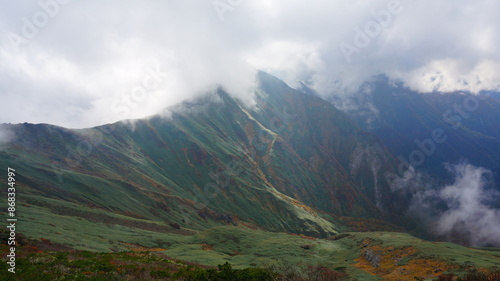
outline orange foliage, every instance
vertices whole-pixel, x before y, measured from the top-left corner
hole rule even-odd
[[[415,277],[426,279],[436,278],[444,272],[457,267],[440,260],[427,259],[416,257],[413,259],[410,258],[417,252],[413,247],[398,248],[390,247],[384,247],[381,245],[368,245],[372,242],[365,238],[362,243],[363,249],[360,257],[355,260],[357,263],[355,266],[374,275],[380,276],[386,280],[390,281],[405,280],[414,280]],[[400,262],[405,258],[411,259],[405,264]]]
[[[299,236],[304,239],[312,240],[316,240],[317,238],[312,237],[301,234]]]
[[[210,251],[213,250],[213,246],[209,244],[203,243],[200,245],[202,246],[202,250],[206,251]]]
[[[123,243],[124,245],[132,251],[135,252],[158,252],[165,251],[168,249],[160,248],[152,248],[144,247],[140,245],[129,243]]]
[[[238,224],[240,224],[246,227],[254,230],[258,230],[259,228],[254,224],[247,222],[242,222],[244,221],[238,222],[237,220]]]
[[[44,238],[40,238],[40,240],[44,243],[51,243],[49,239]]]

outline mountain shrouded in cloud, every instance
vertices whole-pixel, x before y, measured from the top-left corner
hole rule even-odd
[[[1,205],[9,226],[0,231],[0,250],[4,266],[20,280],[96,279],[103,280],[366,280],[499,280],[500,270],[500,173],[500,71],[499,1],[361,0],[195,0],[95,1],[58,0],[0,1],[0,162],[5,188],[0,188]]]
[[[40,201],[55,199],[61,207],[66,202],[138,218],[145,218],[178,224],[181,228],[204,229],[215,223],[229,224],[250,223],[264,229],[323,237],[329,236],[347,228],[343,221],[359,221],[368,227],[393,229],[392,223],[404,223],[397,215],[403,207],[397,197],[391,194],[388,183],[383,180],[385,171],[395,172],[395,160],[375,138],[362,131],[344,114],[327,102],[316,97],[308,96],[290,88],[280,80],[265,73],[259,73],[259,87],[254,108],[246,108],[244,102],[231,97],[221,89],[173,107],[170,118],[153,117],[136,121],[134,128],[120,122],[83,130],[73,130],[45,124],[2,124],[0,128],[10,130],[15,138],[1,150],[1,164],[12,163],[26,171],[20,184],[27,195],[26,199],[36,206],[48,206]],[[39,156],[41,161],[29,159],[30,154]]]
[[[4,1],[0,15],[0,94],[2,99],[1,122],[17,122],[49,123],[71,127],[88,127],[124,119],[143,117],[154,114],[166,107],[195,96],[220,84],[234,95],[250,104],[254,102],[251,92],[255,78],[255,68],[267,71],[294,86],[302,80],[324,97],[347,94],[357,90],[359,85],[374,75],[384,73],[391,79],[398,79],[417,91],[494,90],[500,86],[499,68],[500,56],[495,48],[500,42],[497,30],[500,24],[496,11],[500,8],[497,1],[421,1],[399,0],[377,1],[272,1],[266,0],[244,1],[146,1],[125,3],[118,1],[94,1],[45,0],[37,2],[18,2]]]

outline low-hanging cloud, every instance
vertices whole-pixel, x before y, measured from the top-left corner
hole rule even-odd
[[[138,2],[100,1],[42,0],[38,2],[5,1],[0,12],[0,95],[2,101],[0,122],[19,122],[50,123],[72,127],[86,127],[125,119],[145,117],[186,99],[190,99],[221,84],[233,95],[251,104],[255,69],[268,71],[295,87],[301,80],[324,97],[347,95],[358,90],[360,85],[375,74],[385,73],[392,79],[400,79],[417,91],[439,91],[498,89],[500,84],[500,54],[495,50],[500,42],[498,30],[500,20],[495,12],[500,8],[500,3],[491,0],[467,1],[436,1],[386,0],[328,1],[324,0],[302,1],[269,0],[217,1],[228,4],[222,11],[211,1],[166,1],[150,0]],[[162,76],[159,84],[145,84],[151,68],[159,69]],[[355,47],[355,51],[346,55],[345,44]]]
[[[233,39],[216,14],[211,3],[201,4],[197,1],[170,2],[152,1],[125,4],[119,1],[100,2],[94,1],[82,2],[71,1],[64,5],[60,4],[58,12],[46,26],[40,27],[34,37],[19,44],[14,44],[11,36],[25,36],[26,23],[36,20],[31,17],[44,10],[35,2],[29,8],[24,4],[8,3],[3,11],[17,11],[15,15],[5,15],[3,24],[9,28],[1,36],[0,61],[0,91],[3,106],[0,118],[1,122],[20,122],[49,123],[71,127],[87,127],[127,119],[144,117],[158,113],[165,108],[209,91],[220,85],[234,96],[248,103],[252,103],[252,94],[249,90],[254,86],[256,70],[239,56],[240,49],[234,48],[227,42]],[[55,0],[41,2],[60,3]]]
[[[500,246],[500,210],[495,208],[492,203],[498,202],[500,194],[492,187],[494,183],[491,176],[491,171],[465,163],[454,164],[446,164],[446,168],[455,177],[450,185],[441,186],[426,175],[410,167],[403,176],[392,179],[391,184],[393,192],[401,192],[408,195],[409,199],[408,215],[420,222],[430,234],[437,238],[470,246]]]
[[[14,140],[15,140],[16,137],[14,131],[10,129],[7,125],[0,125],[0,149],[7,145]]]
[[[453,184],[447,186],[440,191],[439,195],[447,204],[448,210],[441,214],[435,223],[435,230],[437,234],[446,236],[449,239],[459,239],[472,246],[500,246],[500,210],[491,207],[486,203],[493,198],[498,198],[498,193],[494,191],[489,191],[487,187],[491,184],[488,179],[491,172],[485,169],[466,164],[461,165],[449,166],[448,169],[455,174],[455,180]]]

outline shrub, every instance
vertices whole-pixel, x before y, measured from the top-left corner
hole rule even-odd
[[[455,275],[450,273],[451,274],[444,274],[438,277],[437,281],[454,281],[456,280],[456,276]]]
[[[485,273],[475,270],[467,273],[466,276],[461,280],[466,281],[489,281],[487,276]]]

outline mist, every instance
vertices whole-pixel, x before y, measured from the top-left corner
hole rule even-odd
[[[500,55],[495,49],[500,43],[498,10],[500,3],[488,0],[474,1],[412,1],[408,0],[348,1],[286,1],[282,0],[228,1],[222,8],[211,1],[164,1],[150,0],[137,2],[44,0],[39,2],[4,1],[0,15],[0,96],[2,100],[0,123],[47,123],[74,128],[89,127],[126,119],[144,118],[185,100],[193,99],[222,85],[230,94],[248,104],[253,104],[253,87],[256,70],[263,70],[282,79],[294,88],[302,82],[312,88],[325,99],[348,97],[361,91],[360,85],[375,75],[384,74],[391,80],[403,81],[405,85],[420,92],[466,90],[473,92],[500,89]]]
[[[447,166],[448,170],[455,175],[454,183],[446,186],[439,192],[439,196],[447,203],[448,210],[442,213],[435,222],[435,229],[436,234],[444,236],[449,240],[461,240],[467,244],[473,246],[500,246],[500,210],[488,206],[487,202],[493,198],[498,198],[498,192],[491,190],[491,171],[478,167],[467,164],[459,164],[461,165]]]
[[[493,207],[493,203],[500,195],[494,188],[494,183],[492,179],[492,172],[484,168],[475,166],[465,163],[445,164],[448,171],[453,177],[452,183],[443,186],[429,176],[410,167],[402,176],[393,178],[390,185],[393,192],[399,192],[407,195],[409,199],[409,205],[407,215],[415,219],[426,229],[427,233],[435,238],[465,245],[478,247],[485,246],[500,246],[500,210]]]
[[[0,125],[0,147],[1,149],[4,145],[8,144],[15,139],[15,133],[5,125]]]

